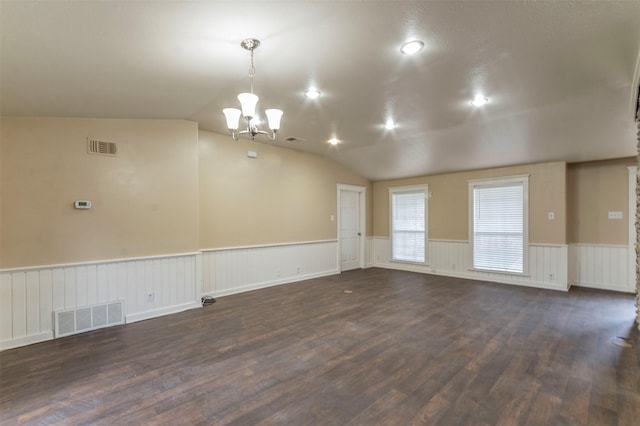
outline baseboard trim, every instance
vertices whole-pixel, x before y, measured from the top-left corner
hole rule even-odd
[[[302,281],[310,279],[340,274],[340,270],[330,270],[312,274],[298,275],[294,277],[277,280],[255,283],[233,288],[203,293],[203,295],[207,295],[215,297],[220,297],[255,290]]]
[[[2,341],[0,343],[0,350],[5,350],[20,347],[54,339],[53,331],[47,331],[41,333],[14,339]]]
[[[605,283],[578,282],[577,282],[571,284],[576,287],[579,287],[595,289],[625,293],[632,294],[636,291],[631,291],[625,288],[608,285]]]
[[[520,282],[516,280],[509,279],[508,277],[502,278],[486,277],[462,271],[432,271],[429,266],[416,266],[408,264],[394,263],[388,263],[376,262],[374,266],[381,268],[399,270],[441,276],[496,283],[544,289],[567,292],[570,286],[568,284],[565,289],[560,282],[556,285],[543,282],[530,280],[525,282]]]
[[[133,314],[125,315],[125,323],[131,323],[163,316],[201,307],[200,303],[194,301],[177,305],[161,308],[151,310]]]

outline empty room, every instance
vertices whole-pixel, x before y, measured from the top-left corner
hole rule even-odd
[[[640,143],[640,2],[636,1],[79,1],[0,1],[0,424],[436,425],[637,425],[640,420],[640,347],[638,287],[638,147]]]

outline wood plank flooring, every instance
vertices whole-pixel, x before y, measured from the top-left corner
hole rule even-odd
[[[5,351],[0,354],[0,418],[2,424],[115,424],[354,425],[640,425],[640,338],[633,326],[633,296],[578,288],[564,293],[372,268],[220,298],[215,304],[200,309]],[[629,338],[634,347],[627,350],[611,343],[617,335]]]

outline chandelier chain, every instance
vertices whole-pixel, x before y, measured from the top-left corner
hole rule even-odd
[[[249,71],[250,85],[251,93],[255,92],[254,91],[254,79],[255,75],[254,58],[254,48],[250,48],[250,64]]]

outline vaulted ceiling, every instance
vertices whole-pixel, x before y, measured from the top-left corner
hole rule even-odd
[[[0,108],[3,115],[181,119],[197,121],[201,129],[228,135],[222,109],[239,106],[236,95],[249,89],[249,55],[239,43],[250,36],[262,41],[255,53],[255,92],[260,98],[259,109],[280,108],[285,112],[276,145],[329,157],[374,180],[546,161],[583,161],[636,155],[632,95],[640,45],[640,1],[615,2],[571,1],[554,2],[478,1],[211,1],[207,2],[75,1],[58,2],[4,1],[0,4],[1,78]],[[424,49],[413,56],[400,53],[400,44],[413,38],[424,42]],[[469,102],[478,93],[490,99],[485,107],[473,107]],[[303,95],[310,86],[318,87],[322,96],[312,101]],[[382,127],[389,118],[398,124],[392,131]],[[333,136],[341,141],[336,147],[326,143]],[[301,141],[288,142],[286,137],[296,137]]]

